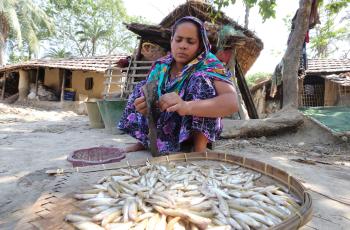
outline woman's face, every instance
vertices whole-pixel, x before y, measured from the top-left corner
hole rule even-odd
[[[190,22],[186,22],[179,24],[176,28],[174,36],[172,37],[171,44],[171,51],[174,58],[176,62],[185,65],[191,61],[197,56],[200,45],[200,43],[198,31],[197,27],[192,23]]]

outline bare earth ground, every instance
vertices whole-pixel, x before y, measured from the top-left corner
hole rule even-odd
[[[47,188],[53,177],[44,174],[47,168],[66,168],[72,166],[66,160],[67,154],[78,149],[100,146],[116,146],[121,147],[136,141],[125,135],[111,135],[103,129],[90,129],[88,117],[65,111],[40,109],[31,107],[11,106],[0,103],[0,229],[13,229],[17,222],[24,217],[25,213]],[[250,157],[276,166],[288,172],[302,181],[311,194],[313,199],[314,208],[313,219],[301,229],[350,229],[350,148],[349,144],[332,136],[305,118],[305,124],[295,133],[291,133],[265,138],[235,139],[218,141],[214,150]],[[127,159],[143,158],[150,157],[149,152],[138,152],[127,155]],[[292,160],[306,158],[316,163],[312,164],[300,163]]]

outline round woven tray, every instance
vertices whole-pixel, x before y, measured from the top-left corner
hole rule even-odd
[[[67,160],[73,164],[73,167],[81,167],[91,165],[105,164],[108,163],[118,162],[124,158],[125,158],[125,154],[118,148],[106,147],[96,147],[92,148],[76,150],[68,155]]]
[[[234,155],[217,152],[206,152],[202,153],[194,152],[192,153],[181,153],[158,157],[145,160],[144,159],[107,164],[97,165],[80,168],[49,170],[46,172],[49,174],[55,174],[76,173],[74,172],[85,173],[118,169],[120,168],[144,166],[148,162],[154,164],[174,161],[181,162],[204,160],[218,161],[230,163],[238,165],[259,172],[268,177],[287,187],[290,193],[291,193],[298,197],[302,202],[300,209],[283,222],[268,229],[281,230],[295,230],[306,224],[312,218],[312,200],[311,196],[300,182],[295,178],[284,171],[268,164],[252,159]]]

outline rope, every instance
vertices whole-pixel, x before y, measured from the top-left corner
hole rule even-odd
[[[302,223],[303,223],[303,219],[304,219],[300,212],[299,211],[295,209],[294,215],[295,214],[299,217],[299,221],[297,229],[299,229],[300,228]]]

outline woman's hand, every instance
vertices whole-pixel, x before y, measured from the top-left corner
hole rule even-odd
[[[190,115],[190,106],[188,102],[182,100],[182,98],[177,94],[173,92],[171,93],[167,93],[160,97],[159,102],[159,106],[161,111],[173,112],[177,112],[180,116]]]
[[[137,111],[144,115],[145,117],[147,114],[147,105],[145,99],[145,97],[141,96],[143,97],[136,98],[134,102],[134,107],[135,105],[136,111]]]

